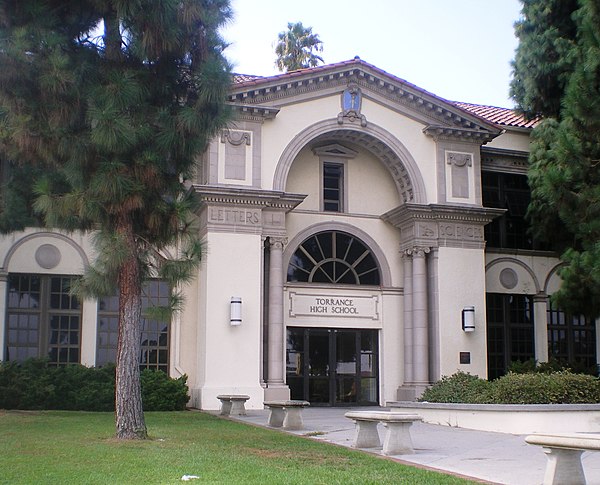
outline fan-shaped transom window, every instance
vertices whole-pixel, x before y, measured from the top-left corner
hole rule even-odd
[[[380,272],[377,262],[370,249],[359,239],[347,233],[336,231],[328,231],[314,235],[307,239],[297,248],[290,261],[288,268],[287,281],[292,282],[361,285],[380,285]]]

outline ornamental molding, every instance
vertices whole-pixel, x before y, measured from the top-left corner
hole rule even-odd
[[[496,171],[506,173],[527,174],[529,165],[528,160],[528,153],[520,151],[497,149],[482,147],[481,152],[481,156],[482,170],[489,171]]]
[[[260,208],[278,209],[287,212],[293,209],[305,199],[306,195],[302,194],[295,194],[275,191],[248,189],[231,188],[225,187],[193,184],[192,186],[200,200],[202,205],[223,205],[252,206]]]
[[[305,199],[306,195],[271,191],[240,189],[216,186],[194,185],[193,188],[196,192],[200,200],[199,214],[200,222],[200,237],[204,236],[208,232],[215,232],[257,234],[263,236],[284,237],[286,232],[285,225],[285,214],[293,209]]]
[[[316,156],[323,157],[334,157],[346,159],[351,159],[355,158],[358,154],[358,152],[338,143],[328,144],[328,145],[313,147],[312,151]]]
[[[269,236],[269,240],[268,243],[271,250],[283,250],[288,243],[288,238],[284,236]]]
[[[364,97],[378,98],[386,101],[392,110],[395,105],[407,108],[421,115],[423,122],[433,127],[454,127],[464,131],[463,138],[472,140],[478,132],[482,143],[492,139],[501,133],[500,128],[439,98],[434,95],[359,60],[340,65],[324,66],[260,79],[238,85],[233,85],[228,100],[235,106],[270,105],[274,103],[290,102],[285,98],[307,98],[314,97],[318,91],[328,91],[332,94],[338,93],[342,95],[349,89],[356,89]],[[344,109],[342,109],[340,122],[348,121],[363,126],[367,119],[363,119],[360,110],[348,110],[348,117],[344,116]],[[435,136],[448,136],[442,132]],[[453,133],[451,140],[457,138]]]
[[[423,133],[431,137],[436,141],[459,141],[482,144],[489,142],[495,138],[500,133],[495,133],[488,131],[483,131],[475,129],[463,128],[459,128],[451,126],[435,125],[429,125],[423,129]]]
[[[228,130],[222,130],[220,139],[221,143],[228,143],[234,146],[239,146],[243,144],[247,145],[247,146],[251,145],[251,133],[247,131],[226,129]]]
[[[262,122],[268,119],[274,119],[281,109],[265,106],[250,105],[238,103],[228,103],[232,108],[235,114],[236,119],[247,121]]]

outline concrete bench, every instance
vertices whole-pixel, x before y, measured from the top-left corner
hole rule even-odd
[[[272,427],[282,427],[289,430],[300,430],[304,428],[302,416],[302,410],[311,403],[301,400],[282,400],[280,401],[265,401],[264,404],[270,411],[268,425]]]
[[[217,397],[221,402],[221,407],[220,414],[225,416],[232,415],[246,415],[245,402],[251,398],[247,395],[218,395]]]
[[[569,484],[572,485],[585,485],[586,481],[581,461],[581,454],[585,451],[600,451],[600,434],[575,433],[577,434],[537,434],[526,436],[525,441],[530,444],[542,446],[544,451],[547,455],[547,463],[543,485],[549,485]]]
[[[356,425],[356,432],[354,444],[353,446],[357,448],[376,448],[381,446],[377,425],[381,422],[386,427],[386,431],[382,450],[384,455],[412,454],[414,451],[410,432],[410,428],[413,422],[418,421],[422,421],[422,417],[415,414],[410,414],[388,411],[355,411],[345,413],[345,417],[354,420]]]

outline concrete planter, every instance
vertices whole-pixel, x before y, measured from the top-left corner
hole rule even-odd
[[[459,404],[393,401],[386,404],[395,411],[418,414],[423,417],[423,421],[427,423],[479,430],[516,434],[547,433],[600,432],[600,404],[510,405],[484,404]]]

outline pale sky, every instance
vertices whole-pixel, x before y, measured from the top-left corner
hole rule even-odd
[[[222,33],[230,44],[225,53],[234,66],[234,72],[266,76],[276,74],[274,47],[279,32],[286,30],[288,22],[302,22],[304,26],[312,27],[323,42],[322,56],[327,64],[353,59],[357,54],[362,60],[448,100],[504,107],[514,107],[508,93],[511,76],[511,63],[517,45],[513,25],[520,15],[521,4],[518,0],[231,0],[235,18]]]

